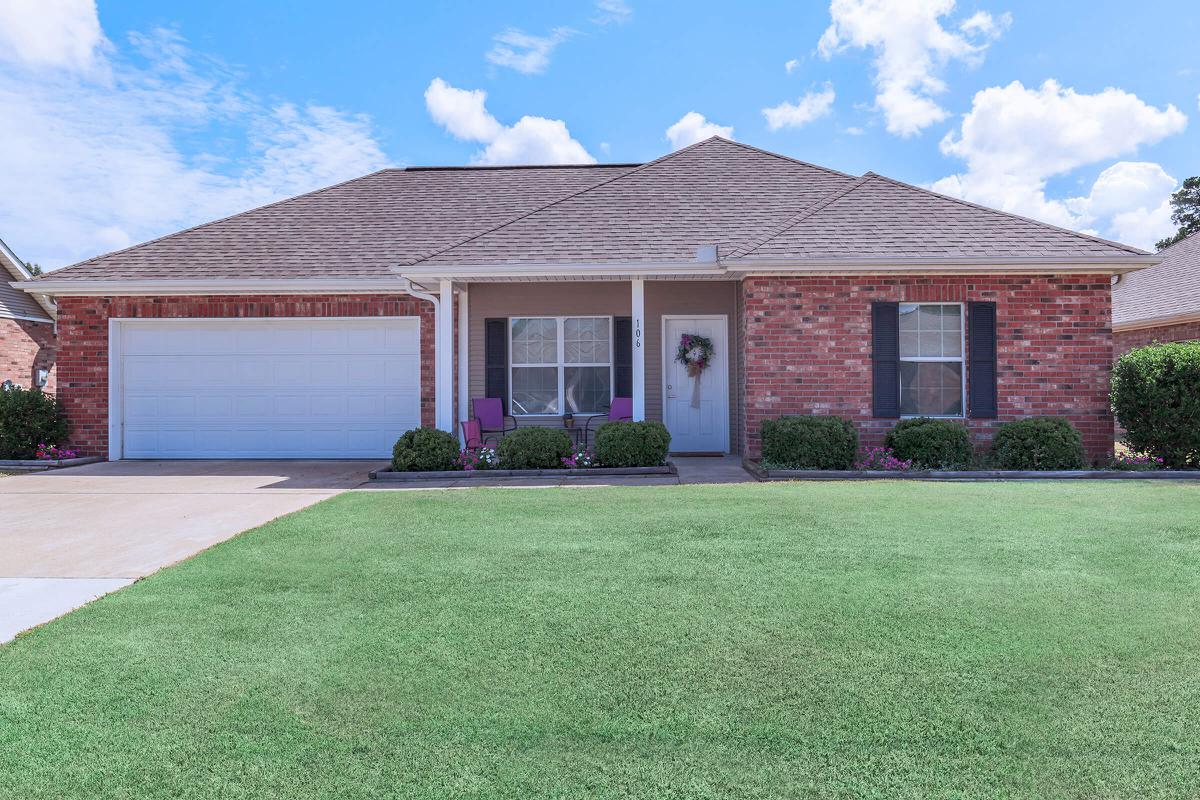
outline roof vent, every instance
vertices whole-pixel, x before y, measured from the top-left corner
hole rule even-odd
[[[717,263],[718,259],[718,245],[704,245],[697,247],[695,255],[696,262],[701,263]]]

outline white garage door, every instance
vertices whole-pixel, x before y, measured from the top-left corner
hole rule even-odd
[[[124,458],[385,458],[401,433],[420,424],[419,319],[405,318],[120,321],[112,333],[114,364],[118,365],[118,409]]]

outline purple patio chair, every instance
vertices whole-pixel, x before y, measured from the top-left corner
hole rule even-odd
[[[492,432],[502,436],[516,429],[517,425],[515,419],[508,415],[504,414],[501,398],[474,398],[472,402],[472,408],[475,420],[479,423],[481,437]]]
[[[632,420],[633,406],[631,397],[613,397],[607,415],[597,415],[588,418],[584,429],[584,439],[585,445],[593,433],[590,428],[593,421],[607,422]]]
[[[484,438],[482,432],[479,419],[471,419],[461,422],[465,447],[468,450],[476,450],[486,446],[495,447],[495,442],[494,438]]]

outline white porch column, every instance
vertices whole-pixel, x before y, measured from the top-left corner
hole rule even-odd
[[[454,433],[453,391],[453,364],[454,360],[453,343],[453,283],[449,280],[443,278],[440,282],[439,301],[435,315],[435,425],[439,429]]]
[[[464,285],[459,291],[458,298],[457,333],[458,337],[457,344],[457,379],[458,383],[457,402],[457,414],[459,424],[469,419],[469,324],[468,291]],[[463,437],[461,425],[457,425],[461,440]]]
[[[631,283],[632,293],[632,381],[633,421],[645,421],[645,349],[644,345],[645,317],[644,279],[632,279]]]

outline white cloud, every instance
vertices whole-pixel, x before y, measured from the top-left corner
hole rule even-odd
[[[595,4],[597,14],[592,20],[595,24],[604,25],[615,22],[619,24],[627,22],[632,16],[633,10],[624,0],[598,0]]]
[[[108,45],[101,29],[94,0],[5,0],[0,6],[0,59],[29,68],[52,68],[78,72],[91,72],[100,63],[102,49]]]
[[[553,29],[549,36],[538,36],[526,33],[519,29],[511,27],[493,37],[495,43],[490,51],[485,54],[486,59],[493,64],[510,68],[524,74],[541,74],[547,69],[553,50],[574,33],[570,28],[560,27]]]
[[[456,138],[471,141],[485,142],[493,140],[499,136],[504,127],[485,109],[486,93],[482,90],[465,90],[452,87],[440,78],[434,78],[424,94],[428,112],[435,122],[443,127]]]
[[[1162,222],[1161,205],[1176,182],[1156,165],[1143,162],[1118,162],[1101,173],[1088,197],[1059,200],[1046,197],[1047,179],[1125,155],[1185,130],[1187,118],[1172,105],[1155,109],[1133,94],[1112,87],[1094,94],[1081,94],[1050,79],[1037,88],[1027,88],[1019,82],[978,91],[958,130],[947,134],[940,144],[943,152],[966,162],[967,171],[938,180],[932,188],[976,202],[1075,229],[1097,225],[1108,234],[1142,246],[1153,243],[1151,230]]]
[[[194,55],[175,32],[158,31],[130,37],[147,66],[133,66],[117,48],[97,53],[90,73],[45,69],[29,73],[17,65],[0,66],[0,106],[20,109],[19,122],[0,126],[0,174],[14,191],[0,194],[0,229],[23,256],[47,267],[54,267],[379,169],[387,160],[373,136],[369,119],[320,105],[264,104],[242,89],[238,77],[215,62]]]
[[[580,143],[572,138],[563,121],[525,115],[512,126],[504,126],[485,109],[486,92],[479,90],[463,90],[451,86],[439,78],[434,78],[425,93],[426,106],[433,120],[458,139],[484,144],[485,148],[473,156],[472,163],[483,165],[522,164],[549,164],[596,163],[594,159]]]
[[[797,103],[783,102],[776,106],[762,109],[762,113],[766,119],[769,130],[776,131],[785,127],[801,127],[830,113],[835,97],[834,89],[827,83],[824,89],[818,92],[810,92],[801,97]]]
[[[1174,232],[1169,199],[1178,182],[1156,163],[1123,161],[1114,164],[1101,172],[1087,197],[1070,199],[1063,202],[1071,211],[1087,222],[1106,221],[1105,232],[1114,239],[1152,250],[1155,242]]]
[[[713,136],[719,136],[729,139],[733,139],[733,126],[723,126],[710,122],[702,115],[694,111],[689,111],[667,129],[665,134],[673,149],[678,149],[698,142]]]
[[[785,62],[784,66],[786,74],[792,74],[800,65],[800,60],[794,58]]]
[[[989,42],[1011,21],[1007,13],[997,20],[985,12],[977,12],[960,26],[961,35],[945,28],[939,20],[953,12],[956,0],[832,0],[830,6],[831,23],[819,40],[818,51],[826,60],[848,48],[871,49],[874,53],[876,105],[883,113],[889,133],[907,137],[945,119],[949,114],[932,99],[947,87],[938,74],[946,64],[955,60],[974,63],[980,59]]]
[[[959,26],[960,31],[970,36],[982,36],[995,39],[1011,26],[1012,16],[1010,12],[1005,12],[998,17],[993,17],[990,13],[980,10],[964,21]]]
[[[859,127],[849,127],[844,130],[846,134],[854,136],[860,136],[865,134],[866,132],[863,128]]]

